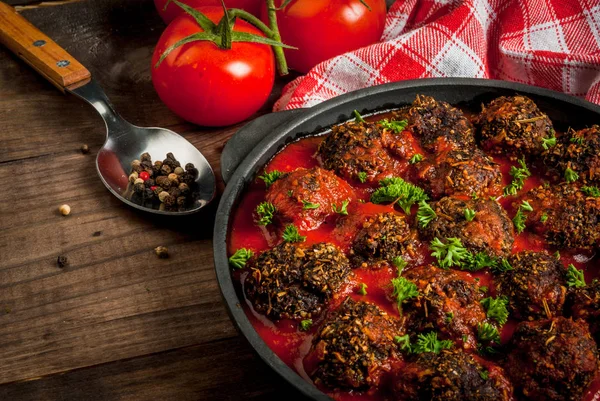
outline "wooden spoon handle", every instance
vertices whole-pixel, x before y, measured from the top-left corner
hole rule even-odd
[[[57,44],[24,18],[16,12],[14,8],[0,1],[0,42],[6,46],[62,91],[68,87],[74,87],[89,81],[91,74],[86,68]]]

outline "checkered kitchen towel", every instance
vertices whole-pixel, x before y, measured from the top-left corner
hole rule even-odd
[[[306,75],[295,80],[286,86],[283,95],[273,109],[278,110],[308,107],[344,93],[366,87],[400,80],[433,77],[468,77],[501,79],[544,87],[582,97],[600,104],[600,0],[397,0],[389,11],[381,42],[334,58],[318,65]]]

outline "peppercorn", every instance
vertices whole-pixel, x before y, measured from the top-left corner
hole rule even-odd
[[[152,189],[155,195],[156,196],[158,197],[160,193],[164,191],[164,189],[160,186],[155,186],[157,187],[153,187],[153,189]]]
[[[160,202],[165,203],[166,198],[170,196],[168,192],[164,191],[163,191],[158,194],[158,195]]]
[[[190,192],[189,186],[185,183],[183,182],[179,184],[178,188],[183,196],[187,196]]]
[[[153,177],[154,176],[154,172],[152,167],[148,168],[147,168],[143,171],[147,173],[148,173],[149,177]]]
[[[133,171],[138,173],[142,171],[143,171],[143,169],[141,165],[141,161],[139,160],[134,160],[133,162],[132,160],[131,166]]]
[[[167,196],[166,196],[163,202],[165,205],[165,206],[169,208],[174,206],[176,202],[176,198],[174,196],[170,195],[169,195]]]
[[[181,181],[185,183],[189,186],[191,187],[194,184],[195,180],[195,179],[190,173],[186,172],[180,178]]]
[[[154,175],[156,175],[160,174],[162,165],[162,162],[160,161],[156,161],[152,167],[152,172],[153,170]]]
[[[140,178],[138,178],[134,181],[134,185],[139,183],[143,184],[144,182],[144,180]]]
[[[163,246],[159,246],[154,249],[154,250],[156,254],[159,258],[168,258],[169,256],[168,252],[168,248]]]
[[[184,196],[179,196],[177,199],[177,206],[180,208],[184,208],[186,206],[187,202],[187,198]]]
[[[139,173],[139,179],[143,180],[143,182],[144,182],[150,178],[150,177],[148,173],[149,172],[143,171]]]
[[[140,159],[143,163],[143,161],[151,161],[151,157],[149,153],[147,152],[143,153],[140,157]]]
[[[68,261],[67,257],[63,255],[59,255],[57,259],[57,264],[59,268],[63,268],[68,265]]]
[[[134,192],[141,195],[142,194],[145,192],[145,186],[143,182],[137,182],[139,180],[139,178],[134,185]]]
[[[154,198],[155,196],[154,191],[149,188],[145,188],[144,191],[143,195],[144,199],[149,200],[155,199]]]
[[[196,168],[192,168],[192,169],[187,170],[187,173],[192,176],[192,177],[194,180],[198,177],[199,173],[197,169]]]
[[[173,173],[177,175],[182,175],[184,173],[184,169],[179,166],[174,169]]]
[[[169,189],[171,186],[171,181],[165,176],[158,176],[156,180],[156,184],[165,189]]]
[[[147,188],[150,188],[156,185],[155,180],[151,178],[148,178],[144,183]]]
[[[176,159],[173,154],[174,153],[170,152],[166,154],[166,158],[171,160],[175,161]]]
[[[60,206],[58,210],[64,216],[66,216],[70,214],[71,209],[69,205],[65,204],[64,204]]]
[[[169,164],[165,163],[164,162],[161,168],[161,172],[163,175],[167,175],[171,173],[172,171],[171,165],[170,167]]]
[[[195,169],[195,165],[192,163],[188,163],[185,165],[185,169],[186,171],[190,170]]]
[[[86,144],[85,144],[81,146],[80,150],[82,154],[89,154],[90,152],[89,146]]]
[[[177,187],[173,187],[169,189],[168,192],[170,195],[176,198],[180,196],[181,196],[181,192]]]
[[[138,173],[134,171],[129,176],[129,181],[133,184],[139,177]]]
[[[179,184],[179,177],[174,173],[172,173],[168,175],[168,178],[172,183],[176,183],[177,187]]]

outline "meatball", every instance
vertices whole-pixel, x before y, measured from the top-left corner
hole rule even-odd
[[[566,313],[567,313],[575,319],[583,319],[587,321],[591,332],[597,342],[600,343],[600,281],[594,280],[591,284],[583,288],[577,288],[568,294],[565,306]]]
[[[448,238],[459,238],[464,246],[473,253],[481,252],[494,257],[504,257],[510,254],[514,241],[513,225],[506,212],[498,202],[488,199],[463,200],[452,197],[446,197],[430,204],[436,213],[437,218],[433,220],[425,227],[419,228],[424,237],[429,239],[438,238],[442,240]],[[475,210],[475,216],[471,221],[467,221],[465,214],[466,209]]]
[[[364,267],[369,265],[375,267],[380,267],[389,263],[394,258],[399,256],[408,261],[413,260],[416,256],[417,248],[419,243],[416,237],[416,231],[410,228],[404,216],[390,212],[388,213],[381,213],[369,218],[364,222],[355,239],[349,254],[353,264]]]
[[[502,194],[502,187],[501,183],[502,177],[498,164],[480,150],[457,150],[440,153],[436,158],[417,164],[417,182],[435,199],[450,195],[462,195],[468,197],[475,195],[481,197],[496,196]]]
[[[544,152],[544,162],[546,166],[556,170],[560,177],[564,177],[564,173],[568,167],[579,175],[579,180],[587,185],[600,185],[600,126],[594,125],[595,126],[577,131],[571,129],[567,134],[560,137],[556,145]]]
[[[420,354],[415,361],[407,364],[398,371],[394,381],[394,399],[401,401],[504,401],[513,400],[513,389],[502,368],[465,352],[454,350],[443,350],[440,354],[428,353]]]
[[[398,111],[396,119],[400,120],[403,119],[407,120],[408,124],[406,129],[414,133],[420,140],[422,148],[429,152],[434,153],[450,149],[472,150],[475,146],[474,129],[471,123],[460,110],[442,101],[436,101],[433,97],[421,95],[417,95],[416,99],[411,106],[406,107]]]
[[[382,139],[382,131],[378,125],[373,123],[350,122],[333,127],[331,132],[318,147],[318,157],[323,167],[334,172],[341,177],[358,181],[374,182],[391,175],[396,171],[397,164],[384,147]]]
[[[541,112],[532,100],[524,96],[515,96],[511,97],[499,97],[488,104],[477,117],[474,122],[480,133],[481,139],[481,145],[483,149],[495,154],[507,154],[516,159],[519,155],[533,156],[541,154],[543,150],[543,139],[552,137],[554,133],[551,122],[547,115]]]
[[[525,198],[533,208],[533,212],[527,214],[526,225],[532,228],[534,232],[544,236],[548,244],[560,248],[568,248],[591,249],[596,247],[600,239],[600,198],[589,197],[574,185],[563,183],[557,186],[547,187],[541,186],[533,189],[526,194]]]
[[[301,168],[286,174],[271,185],[266,193],[266,200],[275,206],[277,219],[285,223],[293,222],[300,230],[309,230],[314,229],[321,225],[328,216],[335,214],[332,208],[333,203],[338,206],[353,197],[353,189],[344,181],[331,172],[317,167],[309,169]]]
[[[245,292],[247,297],[252,303],[256,311],[276,320],[284,318],[297,320],[309,318],[320,314],[329,300],[340,287],[350,273],[350,266],[345,254],[332,244],[322,243],[316,244],[306,248],[288,243],[282,243],[274,248],[264,252],[250,263],[250,271],[245,282]]]
[[[598,371],[598,351],[585,322],[558,317],[554,319],[519,323],[509,344],[510,352],[507,357],[505,370],[511,377],[517,391],[530,400],[550,400],[554,401],[567,400],[581,400],[583,394]]]
[[[399,351],[393,339],[399,332],[400,327],[396,321],[391,318],[377,306],[366,302],[356,302],[348,297],[340,307],[330,315],[320,328],[313,340],[313,344],[305,362],[309,374],[316,384],[323,384],[331,388],[335,388],[363,390],[378,384],[383,364],[390,358],[398,357]]]
[[[521,320],[532,320],[540,318],[548,318],[561,315],[566,293],[566,269],[554,256],[545,252],[522,251],[507,258],[513,270],[504,271],[497,277],[496,284],[497,292],[509,298],[509,310],[514,318]]]
[[[467,273],[441,269],[432,265],[410,269],[404,274],[405,278],[413,282],[418,288],[419,296],[405,301],[401,312],[409,333],[419,333],[433,330],[437,331],[441,339],[449,339],[458,344],[462,343],[465,349],[476,349],[478,325],[486,321],[486,313],[480,302],[483,295],[472,276]]]

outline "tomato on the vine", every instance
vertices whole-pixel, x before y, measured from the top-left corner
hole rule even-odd
[[[205,126],[223,126],[237,123],[251,116],[265,103],[273,87],[275,71],[274,55],[270,46],[266,44],[233,41],[229,50],[222,49],[210,41],[193,41],[171,49],[174,44],[190,35],[205,32],[199,24],[192,16],[185,14],[172,21],[160,37],[152,58],[152,82],[161,99],[171,110],[188,121]],[[264,37],[260,30],[248,23],[238,19],[233,28],[233,32],[244,32]],[[216,7],[207,7],[198,9],[216,25],[224,14],[223,9]],[[168,50],[168,54],[161,62],[161,56]]]
[[[285,49],[286,58],[290,67],[304,74],[317,64],[338,55],[375,43],[380,40],[384,27],[387,8],[385,0],[291,0],[285,7],[277,12],[277,19],[282,42],[298,48],[298,50]],[[262,6],[261,19],[267,21],[267,8]],[[279,7],[284,4],[284,0],[276,0],[275,4]]]
[[[157,10],[164,22],[168,24],[178,16],[184,14],[183,10],[171,1],[166,7],[168,0],[154,0],[155,5]],[[260,5],[264,2],[260,0],[225,0],[225,5],[229,8],[237,8],[245,10],[253,14],[258,16],[260,12]],[[181,2],[186,4],[194,8],[209,6],[221,6],[221,0],[182,0]]]

